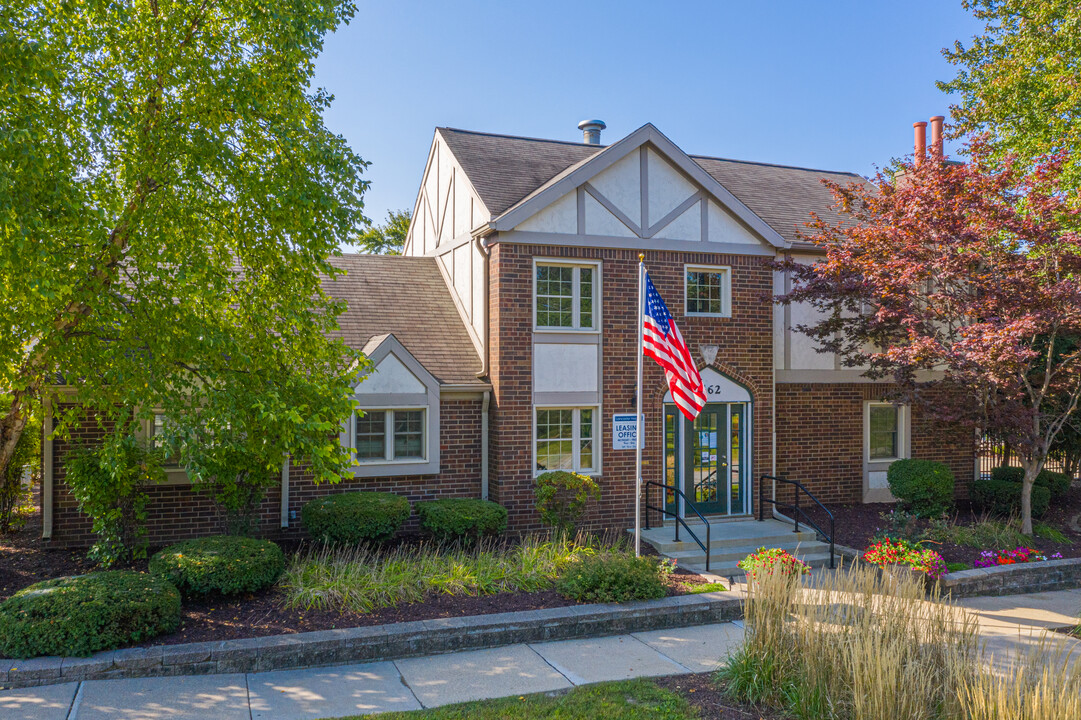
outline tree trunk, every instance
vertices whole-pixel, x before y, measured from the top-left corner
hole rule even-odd
[[[1032,511],[1031,495],[1035,479],[1041,470],[1045,460],[1039,460],[1028,458],[1022,458],[1022,464],[1024,471],[1021,499],[1022,526],[1021,532],[1026,535],[1032,536]]]
[[[29,408],[25,391],[15,391],[13,395],[11,404],[4,416],[0,418],[0,478],[5,475],[12,459],[17,445],[29,419]]]

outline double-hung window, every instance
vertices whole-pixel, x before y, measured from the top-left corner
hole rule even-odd
[[[366,410],[355,420],[355,449],[358,462],[421,461],[426,460],[425,423],[425,409],[387,409],[385,410]]]
[[[595,408],[537,408],[535,419],[535,443],[536,471],[540,473],[553,470],[569,470],[579,472],[596,472],[598,463],[597,450],[597,412]]]
[[[685,266],[685,314],[689,316],[724,317],[731,317],[731,271],[729,267]]]
[[[900,412],[898,407],[891,404],[881,403],[871,403],[868,408],[868,459],[873,462],[877,461],[892,460],[901,457],[901,431]]]
[[[539,329],[582,330],[596,330],[598,326],[597,308],[598,290],[598,266],[594,264],[569,264],[538,262],[535,267],[535,327]]]

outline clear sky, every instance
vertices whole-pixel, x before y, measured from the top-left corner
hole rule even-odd
[[[380,223],[389,209],[413,208],[435,126],[575,141],[582,139],[577,122],[596,117],[608,123],[601,142],[614,142],[649,121],[688,153],[872,174],[892,158],[912,152],[912,122],[948,112],[949,98],[933,84],[956,74],[940,52],[959,38],[965,43],[982,28],[955,0],[840,0],[672,2],[590,0],[529,2],[476,0],[359,2],[355,20],[327,39],[314,81],[337,97],[326,118],[330,130],[342,134],[361,157],[371,162],[365,215]]]

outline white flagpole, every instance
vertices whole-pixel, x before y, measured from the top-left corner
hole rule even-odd
[[[636,416],[636,469],[635,524],[635,549],[636,557],[640,556],[641,546],[641,502],[643,485],[642,468],[642,454],[644,430],[644,423],[642,418],[643,398],[642,386],[643,382],[643,344],[644,322],[644,254],[639,253],[637,333],[638,341],[636,397],[637,401]]]

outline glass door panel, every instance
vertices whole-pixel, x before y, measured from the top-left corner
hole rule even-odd
[[[670,487],[681,487],[682,477],[679,447],[679,439],[681,423],[683,416],[674,406],[666,406],[664,420],[665,452],[665,484]],[[674,491],[666,490],[664,500],[666,509],[672,512],[678,512],[678,497]]]
[[[730,483],[729,487],[730,507],[730,513],[737,514],[745,512],[746,484],[746,472],[744,451],[745,439],[745,404],[731,404],[730,409],[730,464],[729,471]]]
[[[693,422],[689,435],[687,463],[691,488],[688,496],[700,513],[724,513],[728,512],[727,473],[727,409],[725,405],[710,404],[706,406]]]

